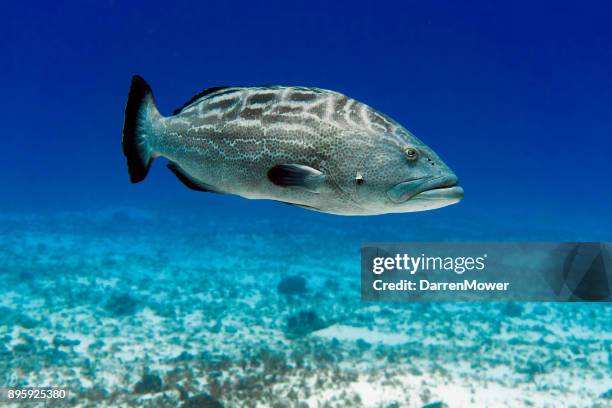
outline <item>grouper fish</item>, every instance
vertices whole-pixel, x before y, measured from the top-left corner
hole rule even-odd
[[[144,180],[154,158],[161,156],[168,160],[167,166],[183,184],[194,190],[237,195],[252,199],[272,199],[311,210],[342,215],[368,215],[420,211],[438,208],[459,202],[464,195],[456,176],[437,154],[397,122],[363,103],[339,93],[322,89],[291,86],[225,87],[210,88],[196,95],[170,116],[162,116],[156,106],[151,89],[142,77],[133,76],[125,112],[123,134],[123,151],[126,157],[131,181],[135,183]]]

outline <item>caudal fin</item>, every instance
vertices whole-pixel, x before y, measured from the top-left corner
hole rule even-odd
[[[122,145],[124,154],[127,159],[128,169],[131,182],[136,183],[142,181],[146,176],[152,162],[155,157],[154,150],[150,144],[155,137],[155,122],[161,118],[156,106],[154,100],[151,88],[142,77],[135,75],[132,80],[127,103],[125,110],[125,114]]]

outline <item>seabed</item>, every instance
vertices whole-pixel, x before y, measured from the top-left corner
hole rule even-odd
[[[452,304],[394,304],[361,302],[359,291],[359,230],[348,240],[345,231],[321,220],[298,232],[284,230],[283,225],[265,218],[245,222],[244,218],[216,220],[125,209],[111,209],[102,211],[45,215],[3,214],[0,223],[0,384],[12,387],[59,386],[69,389],[68,400],[50,402],[49,406],[118,407],[422,407],[432,403],[431,407],[612,407],[612,312],[605,304]],[[299,276],[305,281],[294,279],[278,290],[282,279]]]

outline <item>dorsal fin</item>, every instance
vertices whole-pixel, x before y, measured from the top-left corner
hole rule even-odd
[[[184,109],[190,105],[194,102],[208,95],[224,89],[231,88],[227,86],[217,86],[215,87],[208,88],[195,95],[179,108],[173,111],[173,115],[177,115],[178,114]]]

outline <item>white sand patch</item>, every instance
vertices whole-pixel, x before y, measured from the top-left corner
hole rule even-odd
[[[76,332],[71,333],[67,333],[65,336],[71,340],[77,340],[81,343],[73,347],[76,352],[84,355],[88,355],[88,348],[92,343],[96,341],[95,337],[91,335],[87,335]]]
[[[193,312],[188,314],[184,317],[183,322],[185,330],[198,328],[203,326],[203,322],[204,318],[203,312],[201,310],[197,310]]]
[[[529,390],[524,387],[518,388],[505,387],[499,384],[492,382],[486,383],[461,384],[453,383],[442,383],[432,386],[430,390],[433,397],[444,401],[454,408],[469,408],[477,406],[490,407],[512,407],[529,406],[562,407],[581,406],[581,400],[577,395],[557,392],[553,391],[542,392],[542,390]]]
[[[75,282],[76,284],[84,286],[89,286],[90,282],[90,280],[88,277],[78,276],[77,278],[76,276]]]
[[[251,295],[240,300],[239,302],[244,304],[251,308],[251,309],[255,309],[256,308],[258,303],[263,300],[262,296],[258,293],[256,293]]]
[[[15,291],[9,291],[1,293],[3,294],[0,297],[0,306],[2,306],[12,308],[16,306],[17,305],[21,305],[23,296],[17,292]]]
[[[97,383],[111,389],[115,389],[124,386],[123,381],[124,381],[121,375],[116,373],[110,372],[107,370],[101,371],[97,373],[96,378]]]
[[[164,318],[156,314],[151,308],[145,307],[140,313],[140,317],[145,325],[152,327],[162,328],[163,324]]]
[[[101,287],[114,288],[116,287],[118,282],[119,282],[119,279],[114,277],[106,279],[97,277],[95,281],[96,285]]]
[[[359,327],[340,325],[333,325],[326,328],[312,333],[316,336],[329,339],[336,339],[342,341],[356,341],[360,339],[369,343],[383,344],[388,345],[396,345],[405,343],[410,341],[410,337],[408,335],[401,333],[387,333],[370,329],[363,327]]]

